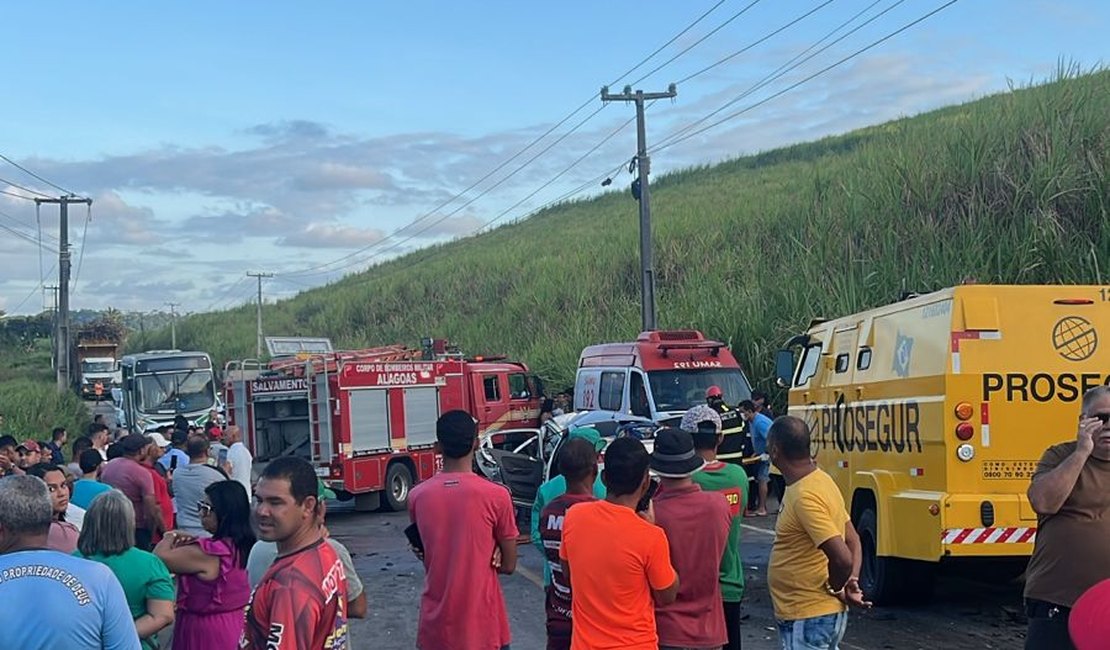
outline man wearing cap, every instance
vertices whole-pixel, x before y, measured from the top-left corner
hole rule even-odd
[[[164,455],[169,443],[161,434],[154,432],[147,435],[148,443],[145,454],[140,463],[151,473],[156,497],[161,513],[161,521],[165,530],[170,530],[174,528],[176,509],[169,490],[165,469],[158,462]],[[161,539],[161,534],[155,534],[152,539],[152,544],[157,544]]]
[[[130,434],[117,443],[123,455],[108,462],[102,471],[101,481],[123,492],[131,501],[135,510],[136,546],[142,550],[151,550],[154,535],[164,532],[161,510],[155,492],[153,477],[151,473],[142,463],[149,441],[146,437],[140,434]]]
[[[740,536],[742,513],[746,507],[748,496],[748,478],[746,472],[738,465],[721,462],[717,457],[717,449],[722,440],[720,420],[718,414],[711,407],[698,405],[688,410],[683,417],[679,427],[691,434],[696,452],[706,461],[705,467],[691,477],[704,491],[713,491],[723,494],[728,502],[732,518],[728,540],[720,565],[719,578],[725,624],[728,639],[725,650],[740,650],[740,635],[741,603],[744,591],[744,577],[740,551]]]
[[[767,457],[767,440],[773,420],[758,411],[754,403],[748,399],[738,405],[742,418],[750,424],[754,453],[762,457],[754,469],[758,488],[758,500],[754,509],[749,508],[748,516],[767,516],[767,502],[770,477],[770,461]]]
[[[667,427],[657,431],[650,467],[660,477],[661,485],[658,493],[654,498],[655,521],[664,531],[669,541],[671,562],[682,579],[676,600],[668,605],[655,605],[660,650],[679,649],[719,649],[728,641],[724,618],[718,568],[728,543],[732,517],[726,498],[722,494],[703,490],[690,477],[706,465],[706,461],[696,452],[691,434],[676,428]]]
[[[530,528],[530,537],[533,544],[542,554],[546,554],[539,526],[543,509],[555,499],[567,492],[567,483],[564,475],[560,474],[543,483],[539,488],[532,509]],[[600,452],[604,450],[605,444],[597,430],[592,427],[581,427],[571,431],[568,435],[568,440],[581,439],[586,441],[593,446],[596,451]],[[596,476],[593,484],[592,493],[595,498],[604,499],[606,495],[606,490],[600,476]],[[544,584],[545,588],[551,585],[551,569],[545,562],[544,569]]]
[[[37,442],[33,440],[26,440],[18,446],[16,450],[20,455],[19,466],[26,471],[26,470],[40,463],[42,459],[41,448]]]

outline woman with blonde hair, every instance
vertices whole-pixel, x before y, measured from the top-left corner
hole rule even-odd
[[[135,547],[135,516],[132,503],[121,491],[113,489],[96,496],[85,514],[82,528],[74,555],[104,564],[113,572],[122,586],[144,650],[154,650],[159,647],[156,638],[159,632],[174,622],[174,607],[175,593],[173,580],[165,564],[153,554]]]

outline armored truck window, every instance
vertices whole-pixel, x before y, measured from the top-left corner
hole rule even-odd
[[[863,371],[868,369],[871,363],[872,353],[871,348],[864,348],[859,351],[857,359],[857,370]]]
[[[848,371],[850,364],[850,354],[846,353],[838,354],[835,361],[835,372],[839,374]]]
[[[795,381],[795,386],[801,386],[807,384],[811,378],[815,375],[819,365],[822,349],[822,344],[818,343],[804,348],[798,374]]]

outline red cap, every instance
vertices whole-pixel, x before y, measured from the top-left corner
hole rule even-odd
[[[1077,650],[1098,650],[1106,647],[1106,640],[1110,632],[1110,579],[1095,584],[1076,601],[1071,611],[1068,624],[1071,639]]]
[[[41,452],[40,445],[36,441],[32,440],[26,440],[19,446],[29,451],[36,452]]]
[[[708,387],[706,394],[706,398],[718,397],[722,397],[723,394],[721,388],[715,385]]]

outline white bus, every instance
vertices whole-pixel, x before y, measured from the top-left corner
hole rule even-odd
[[[124,356],[120,363],[123,383],[121,407],[131,432],[143,433],[174,422],[175,416],[182,415],[192,424],[203,425],[207,420],[210,411],[218,406],[212,363],[207,353],[194,351],[158,350]]]

